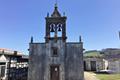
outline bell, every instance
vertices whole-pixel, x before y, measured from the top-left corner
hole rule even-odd
[[[61,27],[58,27],[58,31],[61,31]]]
[[[51,32],[55,32],[53,26],[51,28]]]

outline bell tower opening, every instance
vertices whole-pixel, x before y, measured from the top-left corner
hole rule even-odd
[[[62,39],[65,43],[67,38],[66,35],[66,21],[67,17],[65,16],[61,16],[61,14],[59,13],[57,5],[55,4],[54,10],[52,14],[51,15],[50,17],[48,13],[46,19],[46,31],[45,40],[47,44],[49,41],[50,40],[55,40]]]

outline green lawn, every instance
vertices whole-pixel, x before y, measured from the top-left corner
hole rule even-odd
[[[101,80],[120,80],[120,74],[96,74],[96,77],[100,79]]]

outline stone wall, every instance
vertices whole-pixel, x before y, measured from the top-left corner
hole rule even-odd
[[[105,65],[103,64],[105,64],[103,60],[103,58],[84,58],[85,63],[86,67],[87,72],[88,71],[91,71],[91,65],[92,67],[91,62],[91,61],[95,61],[96,63],[96,71],[98,71],[103,70]]]
[[[84,77],[83,72],[83,55],[82,51],[83,49],[82,44],[78,43],[68,43],[67,46],[67,50],[66,48],[67,52],[66,57],[65,68],[66,72],[65,70],[65,76],[66,76],[65,80],[83,80],[83,75]]]
[[[83,80],[84,76],[83,71],[83,50],[82,43],[66,43],[61,40],[59,40],[56,42],[55,42],[51,40],[49,43],[31,43],[30,45],[30,49],[29,47],[30,51],[28,52],[30,52],[29,69],[28,76],[28,80],[50,80],[50,66],[53,65],[59,65],[60,70],[59,73],[60,79],[58,80]],[[53,53],[52,51],[52,47],[57,47],[58,51],[58,56],[53,56],[52,53]]]
[[[108,66],[109,64],[108,69],[110,70],[114,73],[120,73],[120,59],[109,59],[108,62],[109,62]]]
[[[45,50],[46,52],[45,48],[45,44],[35,43],[34,44],[30,44],[30,45],[29,51],[30,50],[29,54],[30,52],[29,57],[29,63],[28,76],[28,80],[44,80],[45,68],[46,63],[45,65],[46,60],[46,56],[45,52],[46,54]]]

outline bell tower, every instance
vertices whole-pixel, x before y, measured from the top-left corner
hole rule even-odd
[[[55,40],[56,43],[58,39],[62,39],[63,42],[66,42],[67,37],[66,36],[66,21],[67,17],[65,15],[63,16],[62,17],[58,10],[57,4],[55,4],[54,10],[52,14],[51,15],[50,17],[48,12],[46,19],[45,17],[46,21],[46,29],[45,42],[48,43],[50,39],[51,40]]]

